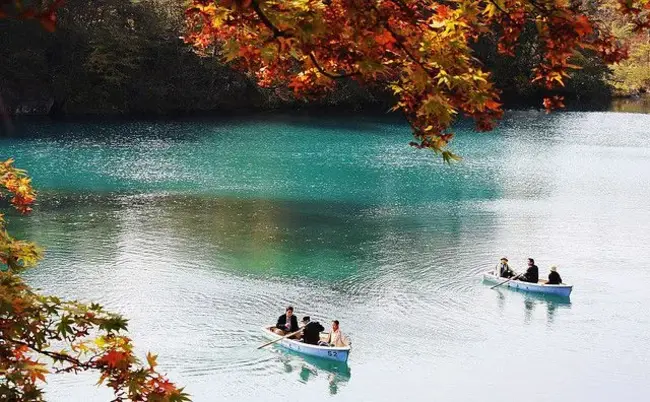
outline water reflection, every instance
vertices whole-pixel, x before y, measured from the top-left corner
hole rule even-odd
[[[549,295],[526,292],[518,289],[510,288],[504,290],[496,288],[496,299],[498,309],[503,312],[506,307],[508,298],[512,299],[520,297],[523,297],[524,324],[529,324],[533,322],[535,318],[534,314],[538,305],[544,305],[546,312],[546,320],[548,327],[554,324],[556,317],[560,310],[571,309],[571,303],[570,298],[554,295]]]
[[[640,97],[636,97],[613,99],[611,106],[611,110],[616,112],[637,113],[650,113],[650,96],[642,96]]]
[[[535,302],[529,298],[525,298],[524,301],[524,323],[529,324],[532,318],[535,307]]]
[[[48,293],[102,303],[130,318],[131,333],[140,349],[160,352],[161,365],[199,401],[215,400],[215,392],[223,392],[227,400],[281,401],[297,389],[309,389],[309,400],[383,400],[392,397],[399,382],[401,399],[422,400],[423,392],[432,393],[429,399],[498,401],[515,391],[538,400],[555,400],[559,388],[567,400],[610,399],[627,392],[638,396],[647,390],[644,361],[649,320],[643,314],[650,275],[638,262],[648,261],[650,206],[648,129],[650,116],[606,113],[563,113],[547,116],[536,113],[509,114],[500,129],[486,136],[461,130],[455,143],[464,160],[451,168],[406,146],[407,126],[343,132],[304,125],[185,125],[150,128],[137,125],[114,128],[124,135],[93,137],[103,125],[82,126],[84,132],[70,138],[56,126],[46,126],[54,135],[0,140],[3,154],[15,156],[33,175],[41,196],[35,213],[28,218],[10,217],[12,234],[40,242],[48,251],[41,268],[26,273],[31,283]],[[303,357],[257,350],[260,326],[274,318],[289,304],[319,320],[340,319],[354,343],[355,384],[349,386],[350,370]],[[490,290],[472,278],[502,255],[533,256],[545,266],[558,262],[567,281],[578,283],[579,309],[568,302],[505,289]],[[514,382],[506,389],[493,383],[496,365],[537,378],[555,371],[555,390]],[[86,380],[77,378],[48,386],[62,401],[85,400],[78,389]],[[506,341],[516,353],[505,353],[483,344]],[[556,352],[553,358],[529,344],[543,344]],[[603,385],[600,379],[614,376],[616,380]],[[285,392],[277,393],[278,384],[286,384]],[[386,136],[393,128],[404,133]],[[251,137],[264,146],[251,146]],[[477,386],[466,387],[470,377]]]
[[[260,199],[214,198],[177,195],[86,195],[70,193],[43,192],[37,211],[28,219],[15,217],[21,224],[14,230],[18,237],[29,238],[48,248],[89,260],[101,258],[106,262],[127,258],[123,253],[131,250],[136,243],[147,247],[134,249],[133,253],[166,254],[173,251],[183,254],[182,260],[205,261],[210,270],[216,265],[237,274],[267,276],[298,277],[330,281],[337,290],[349,292],[349,287],[358,285],[358,278],[371,279],[380,275],[379,269],[384,265],[386,269],[407,268],[400,271],[400,278],[424,286],[421,281],[450,256],[447,250],[460,248],[467,239],[462,236],[468,226],[484,228],[486,232],[494,230],[493,214],[456,206],[439,217],[439,205],[421,207],[416,215],[406,207],[376,208],[350,202],[280,201]],[[435,229],[429,227],[435,218]],[[380,261],[379,265],[366,263]],[[443,281],[454,280],[446,276]]]
[[[340,362],[330,361],[300,354],[290,350],[286,350],[280,347],[275,347],[278,351],[278,358],[282,365],[285,372],[291,374],[298,372],[298,381],[304,383],[311,381],[316,381],[320,378],[325,378],[327,382],[330,395],[338,394],[340,386],[347,384],[351,377],[351,371],[347,362]]]

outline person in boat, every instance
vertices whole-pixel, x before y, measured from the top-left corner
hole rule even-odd
[[[499,265],[497,266],[496,273],[497,276],[507,278],[514,276],[514,272],[509,266],[507,257],[503,257],[500,261]]]
[[[302,341],[307,344],[318,345],[320,341],[320,333],[326,329],[317,321],[311,321],[309,316],[305,316],[302,320],[303,327],[302,336]]]
[[[539,279],[539,271],[538,267],[534,264],[534,259],[530,258],[528,260],[528,267],[526,272],[522,275],[518,277],[518,279],[525,282],[538,283]]]
[[[548,276],[548,279],[545,284],[556,285],[562,284],[562,281],[561,277],[557,271],[557,267],[555,266],[551,266],[550,268],[550,272]]]
[[[348,338],[340,331],[339,321],[335,319],[332,323],[332,328],[329,334],[327,342],[320,342],[319,345],[325,346],[342,347],[346,347],[350,345]]]
[[[298,325],[297,317],[293,313],[294,310],[292,306],[288,306],[285,311],[285,313],[278,318],[274,331],[276,334],[284,336],[286,334],[298,331],[300,329]]]

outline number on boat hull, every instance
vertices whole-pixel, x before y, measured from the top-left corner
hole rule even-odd
[[[330,351],[332,350],[328,351],[328,356],[337,357],[337,351]]]

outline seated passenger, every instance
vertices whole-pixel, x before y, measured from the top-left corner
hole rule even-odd
[[[293,315],[293,306],[286,307],[286,312],[278,318],[275,328],[273,330],[276,334],[284,336],[289,333],[295,332],[299,330],[297,319],[295,315]]]
[[[332,322],[332,329],[329,334],[327,342],[319,342],[319,345],[328,346],[341,347],[345,347],[350,345],[350,343],[346,336],[340,331],[339,322],[337,319]]]
[[[505,256],[500,261],[499,265],[497,266],[495,274],[500,277],[509,278],[513,276],[514,275],[514,271],[509,267],[508,260]]]
[[[303,326],[302,337],[302,341],[308,344],[317,345],[320,340],[320,332],[324,331],[325,328],[318,322],[311,322],[309,316],[305,316],[302,321]]]
[[[548,281],[547,279],[546,284],[557,285],[562,284],[562,280],[561,277],[557,271],[557,267],[553,265],[550,269],[550,272],[548,276]]]

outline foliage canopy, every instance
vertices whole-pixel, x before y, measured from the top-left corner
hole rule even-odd
[[[193,0],[186,12],[188,31],[184,39],[206,55],[218,50],[225,60],[254,75],[261,86],[278,87],[287,82],[297,96],[312,97],[332,89],[339,80],[353,79],[363,83],[379,83],[392,91],[396,99],[395,108],[402,111],[411,125],[416,140],[411,145],[440,152],[446,161],[456,157],[446,148],[453,135],[449,128],[459,114],[472,117],[481,131],[492,129],[502,114],[499,92],[472,46],[483,37],[492,39],[501,55],[514,55],[521,34],[527,25],[535,26],[536,55],[531,80],[549,90],[564,85],[570,70],[578,67],[571,59],[580,52],[593,51],[607,63],[615,63],[627,57],[627,48],[611,34],[608,25],[587,14],[583,3],[564,0],[364,0]],[[636,32],[650,28],[648,0],[619,0],[616,5],[617,12],[626,17]],[[562,97],[546,97],[543,104],[547,110],[562,106]]]

